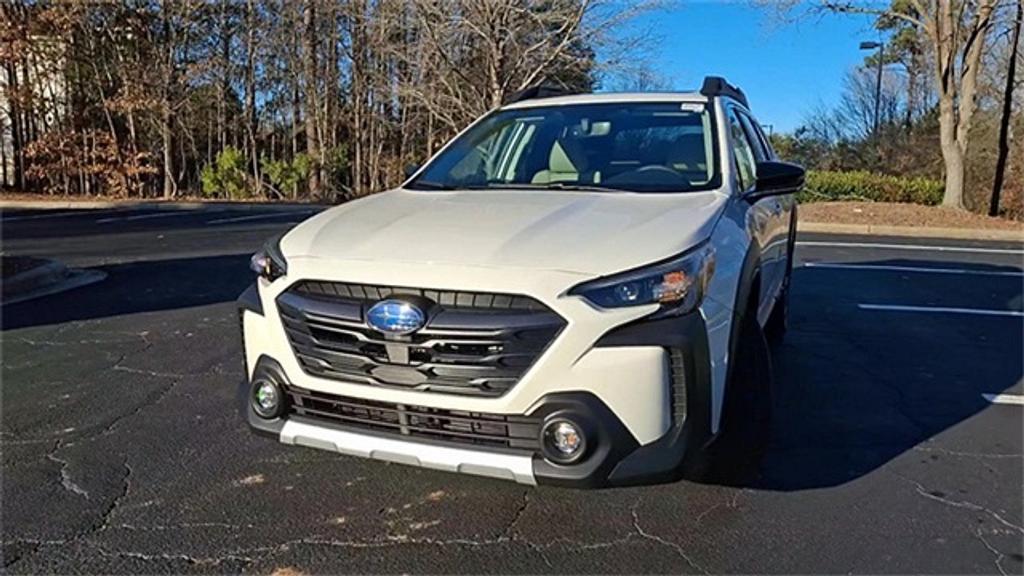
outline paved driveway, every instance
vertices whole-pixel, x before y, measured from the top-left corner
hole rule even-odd
[[[109,277],[99,284],[3,309],[2,504],[3,563],[7,572],[271,572],[282,567],[307,572],[576,572],[1022,573],[1022,406],[1009,403],[1022,394],[1022,257],[1021,246],[919,241],[817,236],[802,236],[794,279],[792,330],[775,356],[777,406],[772,443],[758,479],[745,486],[677,484],[589,492],[521,486],[286,447],[251,435],[235,415],[232,390],[243,374],[233,299],[250,283],[247,259],[262,239],[305,217],[309,212],[107,210],[3,213],[3,240],[5,252],[56,257],[74,265],[101,268]]]

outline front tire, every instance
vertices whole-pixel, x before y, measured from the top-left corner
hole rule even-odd
[[[745,484],[755,477],[761,459],[768,446],[771,429],[772,401],[772,371],[769,347],[763,331],[756,320],[756,315],[751,309],[742,319],[730,377],[727,383],[719,435],[707,449],[701,475],[708,481],[730,485]]]

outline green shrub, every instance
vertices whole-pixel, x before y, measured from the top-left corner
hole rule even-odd
[[[209,197],[226,197],[232,199],[241,199],[246,197],[248,190],[246,184],[246,161],[242,152],[235,148],[227,146],[217,156],[214,163],[205,165],[202,170],[200,176],[203,194]]]
[[[938,205],[942,199],[944,187],[942,182],[920,177],[907,178],[861,171],[838,172],[834,171],[813,171],[808,171],[805,189],[798,198],[802,202],[857,200],[883,202],[912,203],[928,205]]]
[[[295,195],[297,188],[308,176],[311,164],[309,156],[300,152],[292,161],[284,160],[273,160],[263,157],[260,163],[262,171],[272,185],[285,195]]]

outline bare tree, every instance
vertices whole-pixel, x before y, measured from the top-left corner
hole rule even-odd
[[[393,186],[401,179],[403,165],[422,159],[478,115],[503,102],[512,92],[544,81],[583,91],[594,86],[600,65],[597,52],[622,62],[634,44],[620,41],[622,24],[650,4],[604,0],[138,0],[123,3],[0,1],[0,30],[0,61],[9,97],[2,118],[13,142],[14,174],[20,187],[70,192],[172,197],[188,194],[239,197],[270,191],[281,197],[324,199],[337,192],[349,198]],[[55,80],[68,78],[69,103],[64,105]]]
[[[999,0],[891,0],[887,7],[851,0],[817,0],[816,9],[839,13],[872,15],[882,19],[901,21],[924,33],[932,53],[933,73],[938,92],[939,123],[940,141],[946,177],[943,204],[960,208],[964,206],[965,161],[974,114],[977,108],[978,76],[988,36]],[[782,11],[790,11],[802,4],[797,0],[758,1],[758,3]]]
[[[1024,18],[1024,0],[1017,0],[1015,17],[1012,29],[1012,39],[1008,60],[1006,80],[1003,98],[1003,104],[1000,122],[999,148],[989,210],[990,216],[997,216],[999,212],[1000,197],[1005,177],[1007,162],[1009,155],[1009,131],[1013,105],[1013,93],[1016,80],[1016,66],[1019,55],[1021,29]]]

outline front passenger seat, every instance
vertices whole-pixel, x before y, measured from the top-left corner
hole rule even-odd
[[[580,174],[586,174],[587,162],[586,156],[575,141],[559,139],[553,144],[549,157],[549,166],[547,170],[541,170],[534,175],[531,182],[537,184],[548,184],[558,182],[580,182]],[[593,175],[593,182],[600,183],[600,173],[596,171]]]

